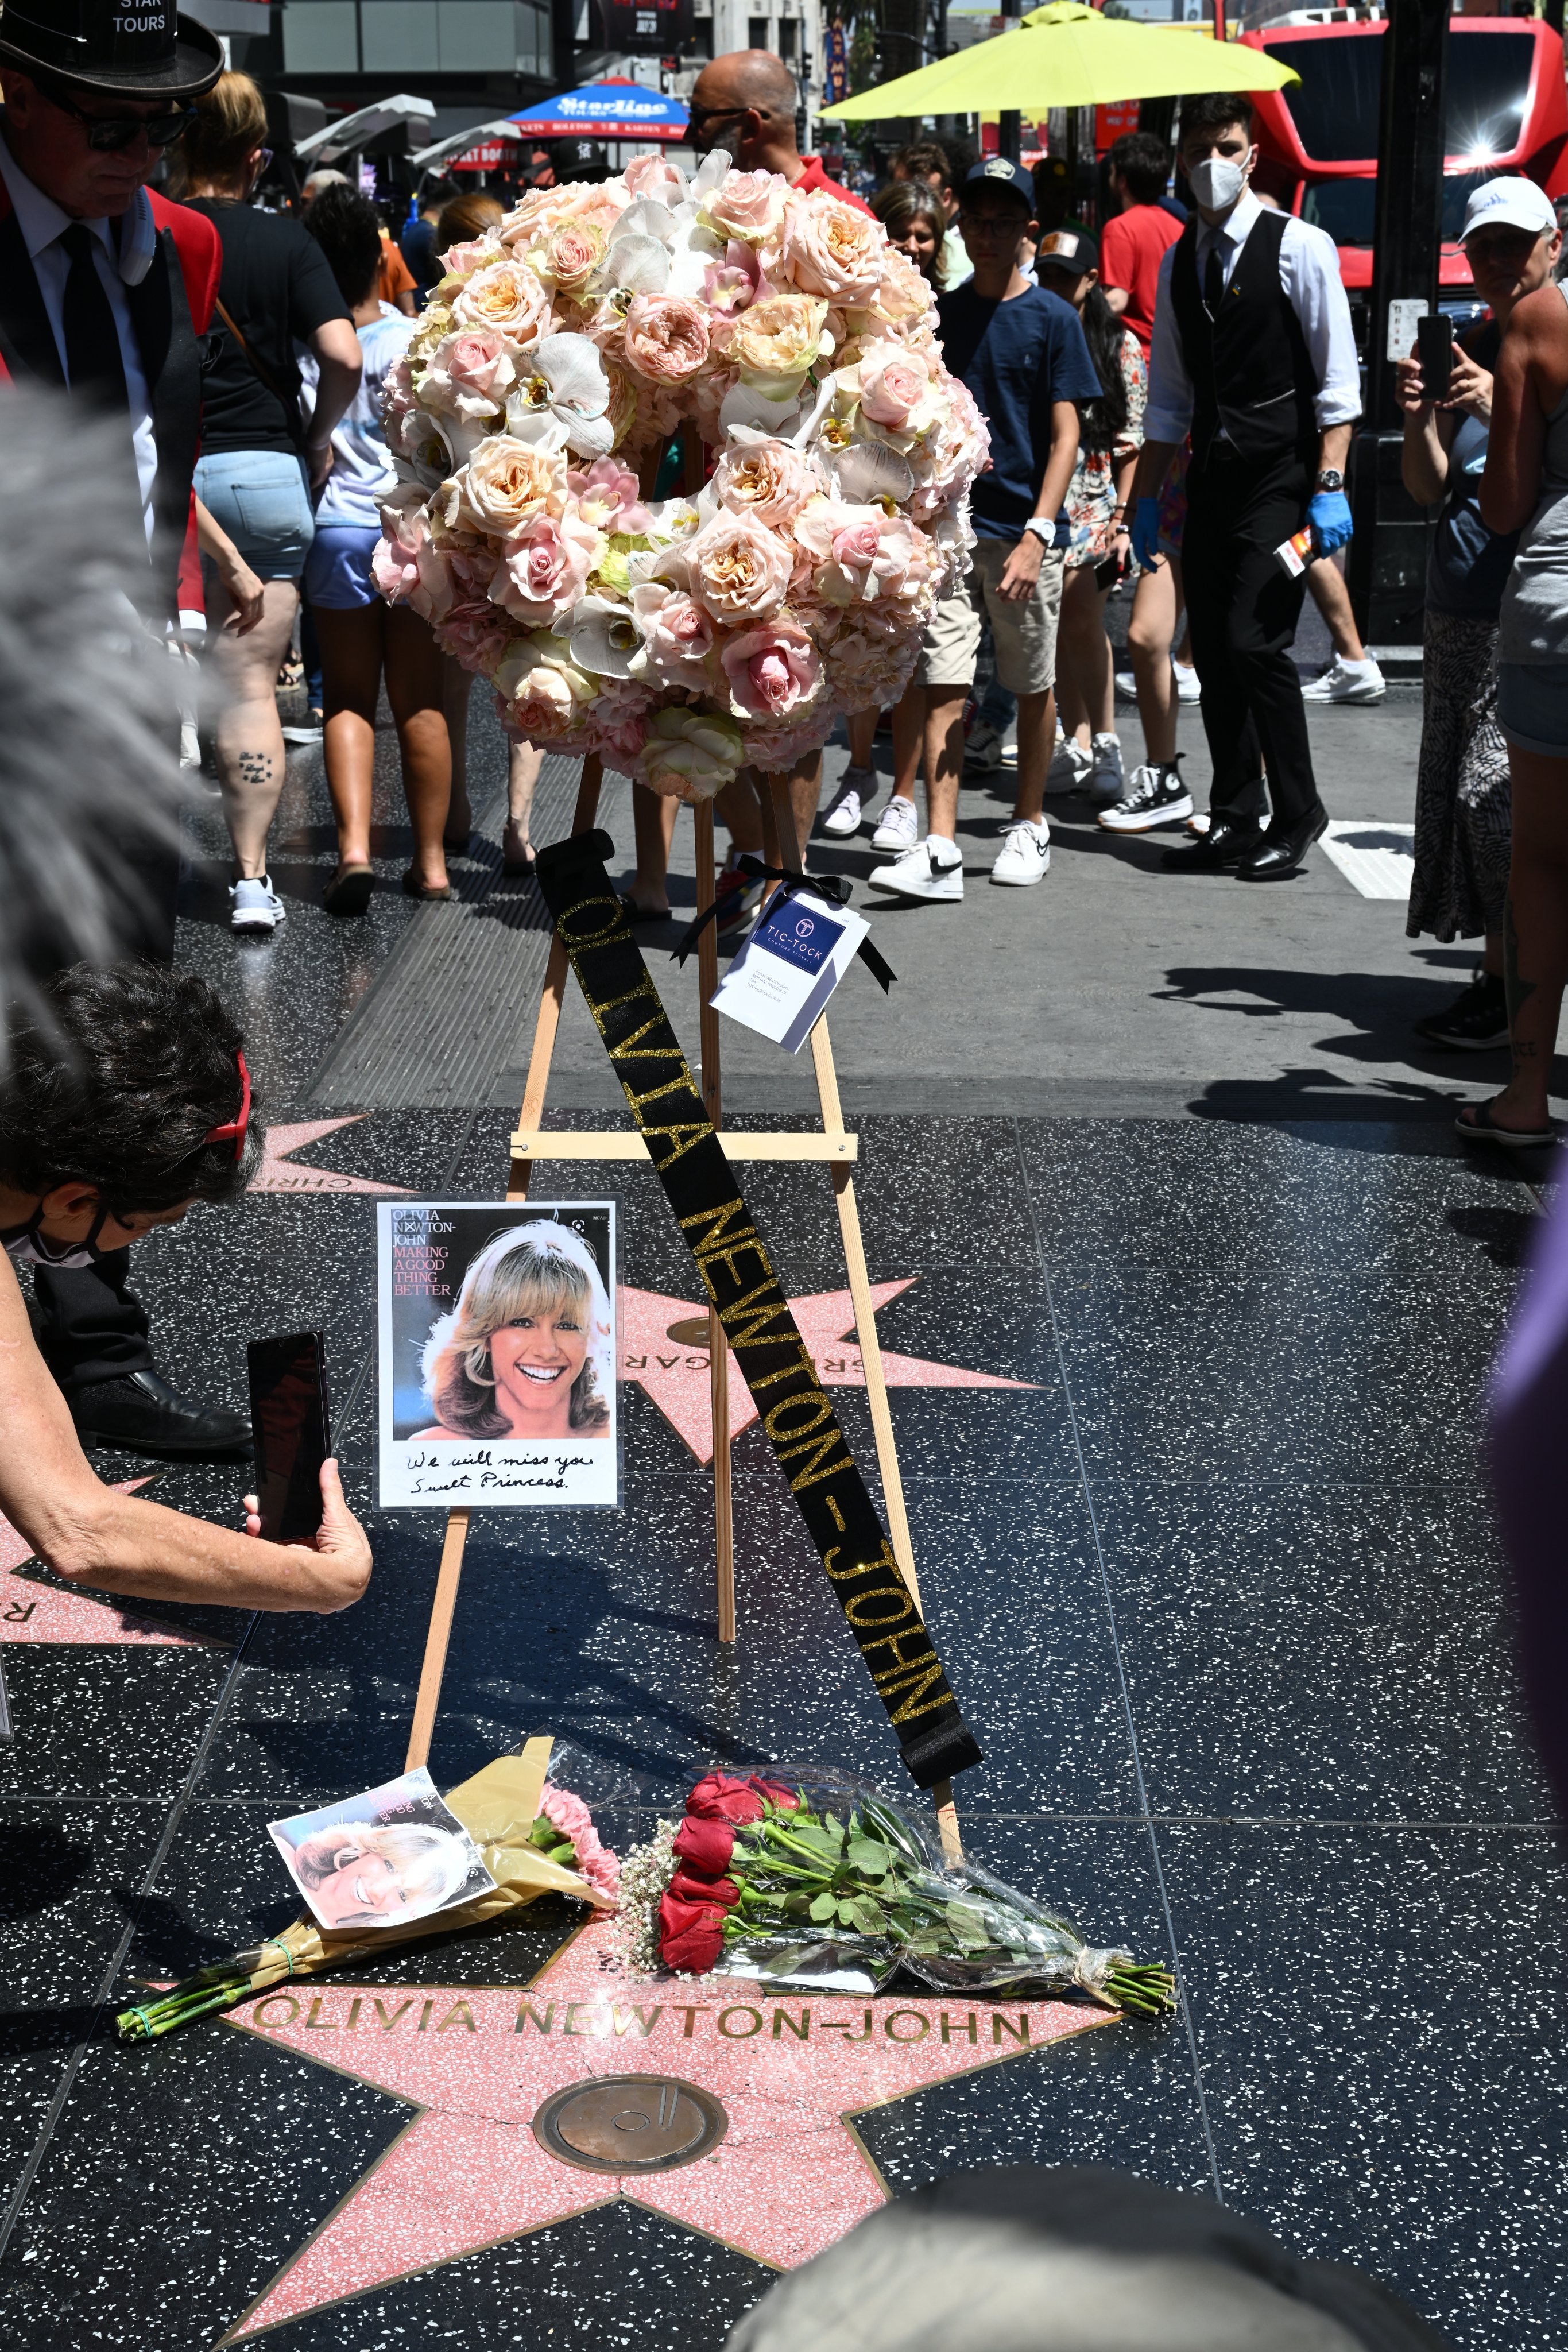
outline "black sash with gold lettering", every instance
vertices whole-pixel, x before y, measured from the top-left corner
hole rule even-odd
[[[981,1752],[963,1718],[774,1271],[603,865],[614,847],[603,832],[591,832],[539,850],[537,867],[540,887],[626,1098],[820,1556],[900,1742],[904,1761],[918,1785],[930,1786],[981,1761]]]

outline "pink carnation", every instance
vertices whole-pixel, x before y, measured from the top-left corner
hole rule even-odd
[[[720,647],[720,660],[730,686],[732,711],[737,718],[779,724],[816,698],[822,682],[822,663],[810,636],[799,624],[779,615],[756,628],[727,635]]]
[[[573,1844],[579,1874],[613,1898],[619,1896],[620,1878],[618,1858],[600,1842],[586,1804],[572,1792],[548,1782],[541,1792],[539,1810]]]

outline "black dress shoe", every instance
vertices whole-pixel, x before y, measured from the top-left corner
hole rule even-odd
[[[1165,871],[1202,874],[1218,873],[1237,866],[1241,859],[1254,854],[1265,839],[1263,829],[1253,818],[1236,819],[1221,815],[1213,818],[1208,832],[1188,848],[1168,848],[1160,860]]]
[[[1328,821],[1326,811],[1319,802],[1307,814],[1290,826],[1271,825],[1259,848],[1238,866],[1238,877],[1255,882],[1286,877],[1299,869],[1309,848],[1325,832]]]
[[[81,1388],[68,1397],[78,1435],[84,1440],[150,1454],[191,1457],[227,1456],[251,1448],[252,1426],[246,1416],[224,1408],[204,1406],[182,1397],[158,1372],[148,1369]]]

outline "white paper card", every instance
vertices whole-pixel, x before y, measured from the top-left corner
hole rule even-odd
[[[1428,314],[1429,305],[1424,299],[1402,299],[1390,300],[1387,315],[1386,358],[1391,363],[1409,357],[1416,339],[1416,322]]]
[[[831,905],[806,889],[776,900],[731,965],[711,1002],[716,1008],[793,1053],[798,1052],[869,931],[869,923],[851,909]]]

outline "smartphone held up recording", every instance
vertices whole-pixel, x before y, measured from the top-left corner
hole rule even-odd
[[[282,1544],[308,1540],[320,1525],[319,1471],[331,1451],[324,1359],[324,1335],[318,1331],[253,1340],[247,1348],[250,1396],[261,1536]]]
[[[1445,402],[1449,395],[1454,350],[1454,324],[1451,317],[1441,313],[1421,317],[1416,323],[1416,349],[1422,383],[1422,398],[1428,402]]]

